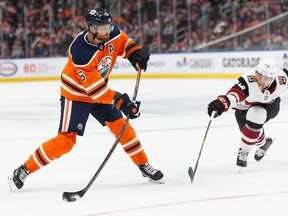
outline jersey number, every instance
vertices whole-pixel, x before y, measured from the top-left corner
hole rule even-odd
[[[86,77],[83,72],[84,71],[81,70],[77,71],[77,72],[83,82],[87,81],[86,80]]]

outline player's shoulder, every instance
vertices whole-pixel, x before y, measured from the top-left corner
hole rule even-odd
[[[284,76],[288,77],[288,70],[285,68],[279,68],[278,70],[277,68],[276,76]]]
[[[253,82],[255,81],[254,77],[255,75],[255,71],[256,70],[252,69],[247,71],[243,74],[242,74],[240,78],[238,79],[244,81],[248,84]]]
[[[110,40],[114,40],[113,39],[118,37],[122,34],[121,33],[120,29],[115,26],[114,27],[111,33],[110,34]]]
[[[91,60],[97,51],[99,50],[98,47],[92,44],[88,43],[86,38],[87,32],[88,31],[84,31],[77,35],[77,36],[72,43],[69,49],[69,52],[75,65],[87,65]]]
[[[281,86],[286,86],[288,85],[287,81],[288,75],[288,70],[285,68],[281,69],[280,69],[277,71],[276,80],[279,84]]]

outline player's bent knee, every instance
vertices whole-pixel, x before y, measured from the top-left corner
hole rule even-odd
[[[251,122],[258,124],[264,124],[266,120],[267,116],[267,112],[266,109],[260,106],[254,106],[250,107],[247,113],[246,119]]]
[[[124,118],[120,118],[113,122],[107,122],[106,124],[109,128],[112,133],[117,137],[119,134],[125,122],[125,119]],[[134,135],[136,134],[134,130],[131,126],[129,122],[128,122],[125,128],[124,133],[125,135],[128,131],[128,133],[133,133]]]
[[[61,157],[62,155],[67,153],[71,151],[73,147],[76,142],[76,138],[77,134],[73,132],[59,132],[58,135],[49,142],[45,147],[45,143],[43,146],[47,154],[52,159]]]
[[[124,118],[121,118],[113,122],[107,122],[106,124],[109,128],[111,132],[116,136],[114,137],[118,137],[122,127],[123,127],[125,120]],[[124,143],[135,138],[136,137],[136,133],[134,129],[132,127],[129,122],[128,122],[126,126],[122,136],[119,142],[122,143]]]

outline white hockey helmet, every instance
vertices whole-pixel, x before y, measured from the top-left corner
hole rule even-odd
[[[255,70],[259,73],[264,76],[273,78],[273,81],[276,76],[276,73],[279,68],[278,63],[273,59],[265,59],[261,61],[260,61],[258,65],[257,65]]]

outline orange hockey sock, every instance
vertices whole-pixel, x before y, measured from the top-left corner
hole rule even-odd
[[[45,142],[38,148],[36,150],[29,158],[26,162],[26,166],[29,172],[32,173],[39,169],[40,168],[48,164],[56,158],[60,157],[64,154],[69,152],[73,147],[76,142],[76,133],[72,132],[59,132],[57,136],[49,141]]]
[[[148,159],[144,150],[140,142],[136,136],[135,130],[131,127],[130,123],[128,123],[119,142],[120,142],[125,152],[129,155],[132,160],[136,165],[140,165],[145,164],[148,160]],[[106,123],[110,130],[115,136],[117,138],[123,125],[126,119],[122,118],[112,122],[110,122]]]

